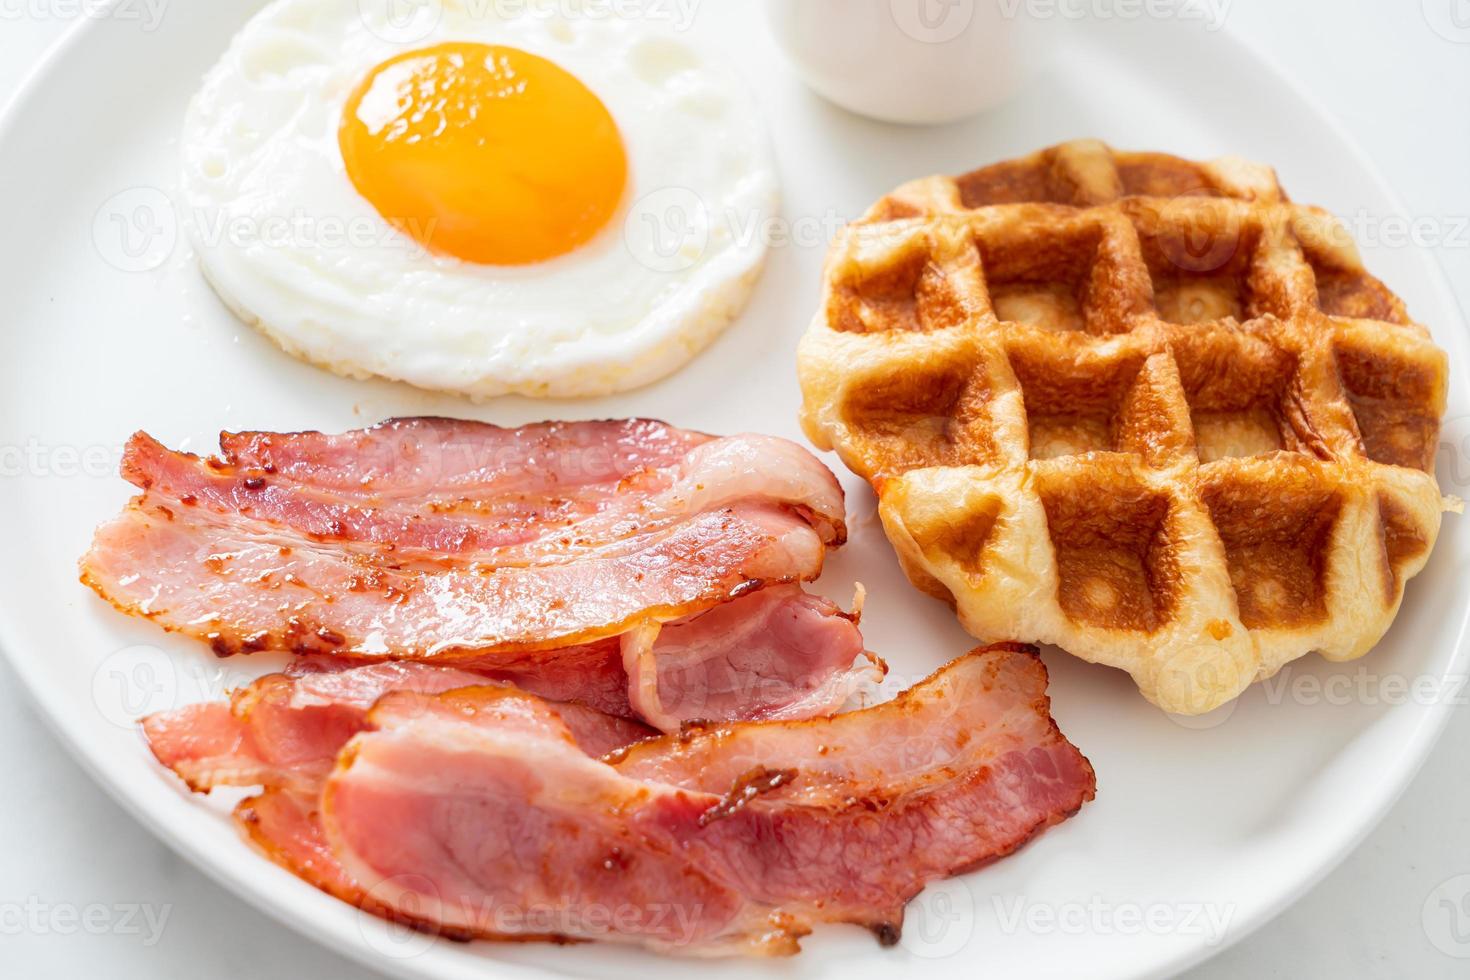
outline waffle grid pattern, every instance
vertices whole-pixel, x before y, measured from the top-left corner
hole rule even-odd
[[[1432,470],[1446,394],[1447,360],[1394,294],[1366,272],[1345,229],[1323,210],[1291,204],[1269,169],[1233,159],[1201,164],[1156,154],[1121,153],[1090,141],[1068,144],[956,178],[933,177],[900,187],[839,237],[828,256],[822,307],[800,348],[804,427],[815,444],[836,451],[878,491],[883,524],[912,582],[955,606],[963,624],[980,639],[1054,643],[1083,658],[1128,670],[1146,697],[1172,712],[1207,712],[1311,649],[1337,660],[1364,655],[1391,625],[1407,580],[1423,566],[1437,536],[1443,504]]]

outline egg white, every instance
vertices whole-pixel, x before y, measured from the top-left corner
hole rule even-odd
[[[646,384],[678,368],[713,339],[743,308],[764,261],[767,245],[758,231],[777,208],[777,184],[760,115],[731,71],[655,23],[557,14],[558,4],[537,13],[497,15],[518,5],[452,0],[430,6],[435,22],[414,27],[373,21],[372,5],[338,0],[275,0],[244,26],[190,105],[183,135],[182,206],[204,274],[233,312],[295,355],[351,377],[379,376],[480,399],[508,393],[557,397],[607,394]],[[596,239],[563,257],[528,266],[487,266],[433,254],[389,225],[351,185],[336,138],[345,101],[369,70],[399,53],[448,41],[473,41],[517,47],[554,61],[594,90],[621,129],[629,160],[629,187],[621,211]]]

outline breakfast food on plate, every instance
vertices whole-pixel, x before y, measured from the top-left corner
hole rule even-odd
[[[221,656],[277,649],[360,662],[408,660],[472,670],[560,700],[575,700],[672,731],[694,720],[807,717],[837,710],[858,680],[883,672],[863,648],[856,617],[800,587],[820,574],[826,550],[845,541],[843,493],[833,474],[807,451],[785,440],[755,434],[718,438],[644,420],[541,424],[512,429],[448,419],[404,419],[349,433],[236,433],[221,436],[222,456],[207,458],[171,451],[141,432],[127,445],[121,472],[144,492],[99,531],[82,563],[82,580],[121,610],[206,642]]]
[[[260,678],[221,701],[191,705],[142,720],[154,757],[200,793],[220,786],[260,788],[236,808],[237,823],[260,850],[316,887],[368,911],[455,938],[601,939],[690,954],[790,954],[817,922],[855,922],[896,943],[905,905],[928,883],[1009,853],[1093,798],[1093,769],[1050,719],[1045,670],[1034,650],[1011,644],[972,652],[891,702],[836,716],[858,679],[884,670],[863,648],[856,617],[801,589],[846,536],[843,493],[833,474],[801,447],[757,434],[718,438],[645,420],[540,424],[511,429],[449,419],[402,419],[351,433],[224,433],[218,458],[174,452],[141,432],[127,444],[121,472],[144,492],[98,533],[82,564],[82,579],[120,609],[209,642],[220,655],[284,648],[299,655],[285,671]]]
[[[583,16],[450,0],[432,5],[438,20],[404,32],[388,7],[323,0],[277,0],[251,19],[204,82],[188,113],[183,136],[183,199],[203,271],[225,303],[291,353],[351,377],[378,376],[481,398],[503,394],[570,396],[605,394],[650,382],[680,366],[710,341],[742,308],[765,259],[762,235],[743,235],[724,217],[737,214],[753,228],[776,210],[776,183],[762,122],[744,87],[729,70],[646,19]],[[414,33],[412,45],[391,39]]]
[[[200,792],[220,786],[262,787],[236,809],[237,820],[261,850],[311,883],[364,909],[459,938],[608,940],[684,954],[789,954],[817,922],[857,922],[889,944],[898,940],[905,904],[927,884],[1009,853],[1093,799],[1094,771],[1050,718],[1045,669],[1033,649],[1007,645],[971,652],[890,702],[825,719],[735,723],[653,738],[508,687],[481,685],[447,668],[421,667],[390,680],[376,666],[329,674],[266,677],[224,705],[200,705],[145,720],[145,733],[156,756]]]
[[[1365,271],[1347,232],[1326,211],[1289,203],[1271,169],[1232,158],[1203,164],[1154,153],[1124,153],[1084,140],[965,174],[916,180],[886,196],[832,244],[821,309],[799,349],[805,431],[875,486],[885,529],[913,583],[954,605],[964,626],[978,638],[1052,642],[1083,658],[1127,670],[1147,698],[1173,713],[1207,712],[1312,649],[1336,661],[1362,656],[1383,635],[1435,542],[1444,505],[1432,469],[1446,397],[1447,359],[1393,293]]]

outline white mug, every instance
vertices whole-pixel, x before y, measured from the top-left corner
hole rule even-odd
[[[767,0],[768,19],[776,38],[805,82],[822,96],[851,111],[890,122],[926,124],[951,122],[1005,102],[1019,88],[1023,55],[1020,50],[1025,4],[1003,0]]]

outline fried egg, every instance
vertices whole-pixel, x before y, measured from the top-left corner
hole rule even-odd
[[[321,0],[276,0],[244,26],[189,106],[183,137],[182,206],[204,274],[230,309],[295,355],[348,376],[388,378],[480,399],[508,393],[557,397],[607,394],[646,384],[678,368],[714,338],[743,308],[766,256],[762,229],[777,207],[776,179],[760,114],[732,72],[664,26],[645,20],[579,14],[578,4],[528,5],[451,0],[419,6],[415,22],[389,20],[393,5]]]

